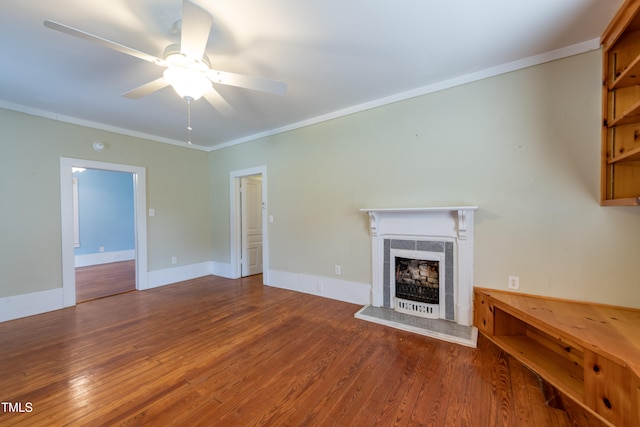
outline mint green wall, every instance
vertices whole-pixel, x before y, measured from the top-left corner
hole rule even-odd
[[[69,157],[145,167],[147,175],[147,207],[156,209],[156,216],[148,219],[148,267],[150,271],[171,267],[171,256],[178,256],[179,265],[211,261],[211,202],[209,184],[207,153],[60,122],[11,111],[0,109],[0,273],[0,297],[24,294],[62,287],[61,255],[60,186],[59,157]],[[104,141],[108,148],[102,153],[93,152],[92,145],[95,140]]]
[[[520,276],[520,292],[629,306],[640,307],[640,279],[634,266],[640,254],[640,208],[599,207],[600,103],[600,52],[595,51],[449,89],[210,153],[212,193],[217,204],[213,211],[214,261],[229,262],[229,171],[265,164],[268,169],[268,211],[275,219],[269,226],[270,269],[334,278],[333,265],[342,265],[342,280],[371,284],[368,220],[358,208],[407,207],[465,203],[480,205],[476,216],[475,279],[476,285],[505,290],[509,274]]]
[[[269,213],[275,217],[269,228],[270,269],[331,277],[335,263],[342,266],[342,280],[370,284],[370,247],[367,217],[357,210],[364,207],[399,207],[467,203],[480,205],[476,219],[475,284],[504,290],[508,275],[519,275],[522,292],[629,306],[640,308],[640,280],[634,266],[640,254],[640,208],[599,207],[600,99],[600,52],[591,52],[400,102],[209,153],[158,143],[0,109],[0,272],[0,298],[61,287],[59,160],[60,156],[141,166],[147,169],[147,207],[156,209],[156,216],[148,219],[148,262],[150,272],[172,267],[170,258],[177,255],[180,265],[209,261],[229,262],[229,171],[267,165]],[[99,139],[109,146],[104,153],[93,152],[91,145]]]

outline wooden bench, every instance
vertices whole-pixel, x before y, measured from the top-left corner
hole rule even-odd
[[[622,426],[640,426],[640,310],[535,296],[481,288],[474,288],[474,326],[491,341],[535,372],[564,395],[609,425]]]

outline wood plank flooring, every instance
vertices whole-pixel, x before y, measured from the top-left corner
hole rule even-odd
[[[0,401],[32,408],[30,412],[9,412],[0,407],[0,425],[37,426],[70,425],[289,426],[571,426],[565,412],[548,406],[537,377],[481,336],[476,350],[353,318],[361,306],[261,285],[261,275],[244,279],[232,280],[211,276],[146,291],[138,291],[95,300],[65,309],[0,324]]]
[[[131,291],[136,289],[135,266],[135,260],[125,261],[76,268],[76,301],[78,303]]]

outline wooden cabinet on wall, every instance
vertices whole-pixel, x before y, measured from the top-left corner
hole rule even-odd
[[[603,93],[602,170],[601,204],[606,205],[640,205],[640,0],[626,0],[602,35],[601,40],[603,51]]]

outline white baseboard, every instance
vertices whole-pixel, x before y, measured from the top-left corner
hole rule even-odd
[[[146,286],[142,284],[138,285],[140,290],[148,289],[171,284],[191,279],[205,276],[213,274],[213,262],[211,261],[204,262],[159,270],[157,270],[148,272],[148,282]]]
[[[361,305],[371,304],[371,285],[319,276],[273,270],[269,270],[269,281],[266,285],[315,295]],[[0,322],[16,319],[64,308],[63,293],[62,287],[51,290],[0,298]],[[139,284],[139,290],[150,289],[212,274],[223,277],[232,278],[231,265],[213,261],[206,262],[147,272],[148,284]]]
[[[104,264],[122,261],[133,260],[135,259],[135,250],[116,251],[90,254],[78,255],[75,256],[75,267],[81,267]]]
[[[229,263],[221,263],[223,262],[212,261],[212,273],[213,275],[231,279],[235,279],[232,269],[232,265]]]
[[[269,270],[269,283],[267,285],[301,292],[342,301],[357,304],[366,305],[371,304],[371,285],[362,283],[339,280],[333,278],[273,270]]]
[[[63,300],[63,287],[54,289],[26,294],[0,298],[0,322],[3,322],[33,315],[61,309],[64,307]]]
[[[44,291],[0,298],[0,322],[2,322],[39,314],[64,308],[63,287]],[[148,272],[148,284],[139,284],[139,289],[143,290],[166,285],[213,274],[213,262],[203,262],[179,267]]]

